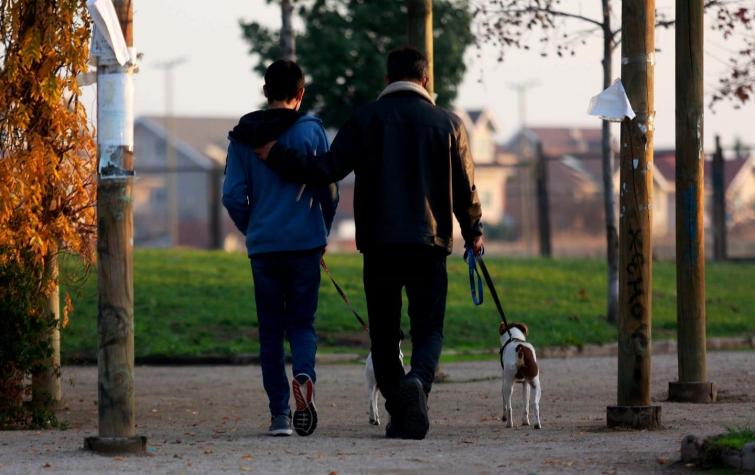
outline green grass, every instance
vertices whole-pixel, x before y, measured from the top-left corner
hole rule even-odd
[[[135,356],[221,355],[258,351],[257,326],[249,261],[245,256],[193,250],[136,250],[134,258]],[[485,259],[497,286],[509,320],[526,322],[530,328],[530,339],[538,346],[579,345],[616,341],[616,328],[605,322],[604,262],[597,260],[577,259],[559,260],[489,258]],[[755,298],[751,289],[755,278],[755,264],[708,263],[706,270],[708,333],[711,337],[755,334]],[[449,259],[449,290],[445,332],[445,346],[463,351],[495,348],[498,344],[498,315],[486,289],[484,304],[478,308],[471,304],[466,265],[458,255]],[[96,271],[79,287],[65,284],[82,276],[77,260],[68,259],[63,262],[64,289],[71,289],[75,310],[62,336],[63,358],[96,355],[96,328],[97,310]],[[347,348],[366,350],[367,337],[328,281],[323,275],[317,321],[321,351],[342,351]],[[654,262],[653,323],[654,339],[675,338],[675,271],[673,262]],[[367,316],[361,281],[362,268],[361,255],[330,255],[326,257],[330,268],[360,313]],[[403,327],[408,328],[406,316]]]
[[[726,433],[706,439],[705,443],[722,448],[725,448],[739,450],[743,449],[744,445],[750,442],[755,442],[755,429],[742,427],[740,428],[728,428]]]

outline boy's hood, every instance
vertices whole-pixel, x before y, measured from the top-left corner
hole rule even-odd
[[[318,120],[314,117],[308,116],[301,112],[290,109],[279,108],[254,111],[242,116],[238,123],[229,134],[229,138],[256,148],[276,139],[300,119],[305,120],[309,119]]]

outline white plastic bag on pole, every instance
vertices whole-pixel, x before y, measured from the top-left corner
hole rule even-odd
[[[100,56],[107,60],[107,56],[114,56],[115,60],[122,66],[132,59],[123,35],[115,8],[111,0],[87,0],[87,7],[95,26],[93,41],[92,54],[96,56]],[[103,38],[110,48],[110,51],[103,51],[97,40]]]
[[[620,79],[616,79],[610,86],[599,94],[591,98],[588,110],[588,115],[599,116],[601,119],[613,122],[620,122],[626,117],[632,120],[636,115],[629,101],[622,83]]]

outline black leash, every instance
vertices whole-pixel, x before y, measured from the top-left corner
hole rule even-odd
[[[510,340],[514,339],[511,333],[503,308],[491,277],[486,265],[482,258],[485,250],[481,251],[479,255],[475,256],[474,251],[469,247],[465,249],[464,258],[469,263],[470,271],[470,284],[473,290],[473,302],[477,305],[482,304],[482,295],[481,284],[479,293],[480,297],[476,298],[474,290],[474,274],[471,270],[476,269],[478,263],[495,304],[499,313],[501,319],[506,326],[506,330],[509,336]]]
[[[336,281],[325,263],[324,259],[321,259],[320,264],[321,267],[329,277],[334,286],[340,295],[341,298],[349,308],[353,314],[359,322],[365,331],[369,331],[366,323],[365,322],[355,309],[342,289]]]

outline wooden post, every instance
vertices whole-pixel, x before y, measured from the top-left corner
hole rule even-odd
[[[133,168],[133,61],[120,66],[113,54],[98,56],[97,89],[98,198],[97,202],[98,302],[98,436],[85,438],[85,448],[102,453],[142,453],[146,446],[146,437],[135,436],[134,369],[133,272],[132,252],[133,246],[133,221],[132,198]],[[113,0],[127,46],[131,49],[133,44],[132,28],[133,14],[132,0]]]
[[[544,153],[542,142],[538,141],[536,147],[537,158],[536,167],[536,184],[539,239],[541,257],[551,258],[552,253],[550,219],[548,190],[547,159]]]
[[[636,117],[622,121],[621,149],[619,271],[618,404],[607,408],[607,423],[609,427],[626,427],[638,429],[656,428],[660,425],[660,406],[651,406],[650,391],[651,360],[652,268],[652,187],[654,108],[654,52],[655,0],[622,0],[622,80]]]
[[[58,326],[60,319],[60,301],[58,279],[58,261],[56,253],[52,253],[45,258],[45,280],[55,282],[54,287],[47,299],[47,310],[57,324],[51,329],[48,335],[49,341],[52,348],[52,354],[48,360],[44,371],[32,375],[32,400],[35,405],[53,405],[61,400],[60,350],[60,330]]]
[[[282,23],[280,33],[279,44],[281,51],[281,59],[292,61],[296,61],[295,35],[293,29],[292,23],[293,9],[292,0],[281,0],[281,15]]]
[[[719,135],[715,136],[715,145],[716,149],[713,157],[712,168],[713,207],[714,256],[714,260],[719,261],[727,259],[727,241],[726,218],[726,207],[724,169],[723,153]]]
[[[606,318],[608,322],[617,323],[618,303],[618,238],[616,212],[616,202],[614,184],[614,152],[611,146],[610,122],[602,120],[601,151],[601,160],[604,210],[606,231],[607,288],[607,297]],[[602,23],[603,45],[603,90],[607,89],[613,80],[612,55],[612,43],[614,36],[611,27],[611,0],[602,0],[603,19]]]
[[[434,75],[433,40],[432,0],[406,0],[407,14],[407,36],[409,45],[424,54],[428,62],[428,69],[429,79],[427,88],[431,96],[434,92]]]
[[[223,174],[223,167],[213,166],[208,175],[208,203],[209,249],[222,249],[223,244],[221,212],[220,208],[221,204],[221,182]]]
[[[704,233],[703,219],[704,201],[703,99],[703,0],[676,0],[676,41],[676,250],[678,381],[669,383],[669,401],[707,403],[716,401],[715,385],[707,381],[706,356],[706,313],[705,290]]]

